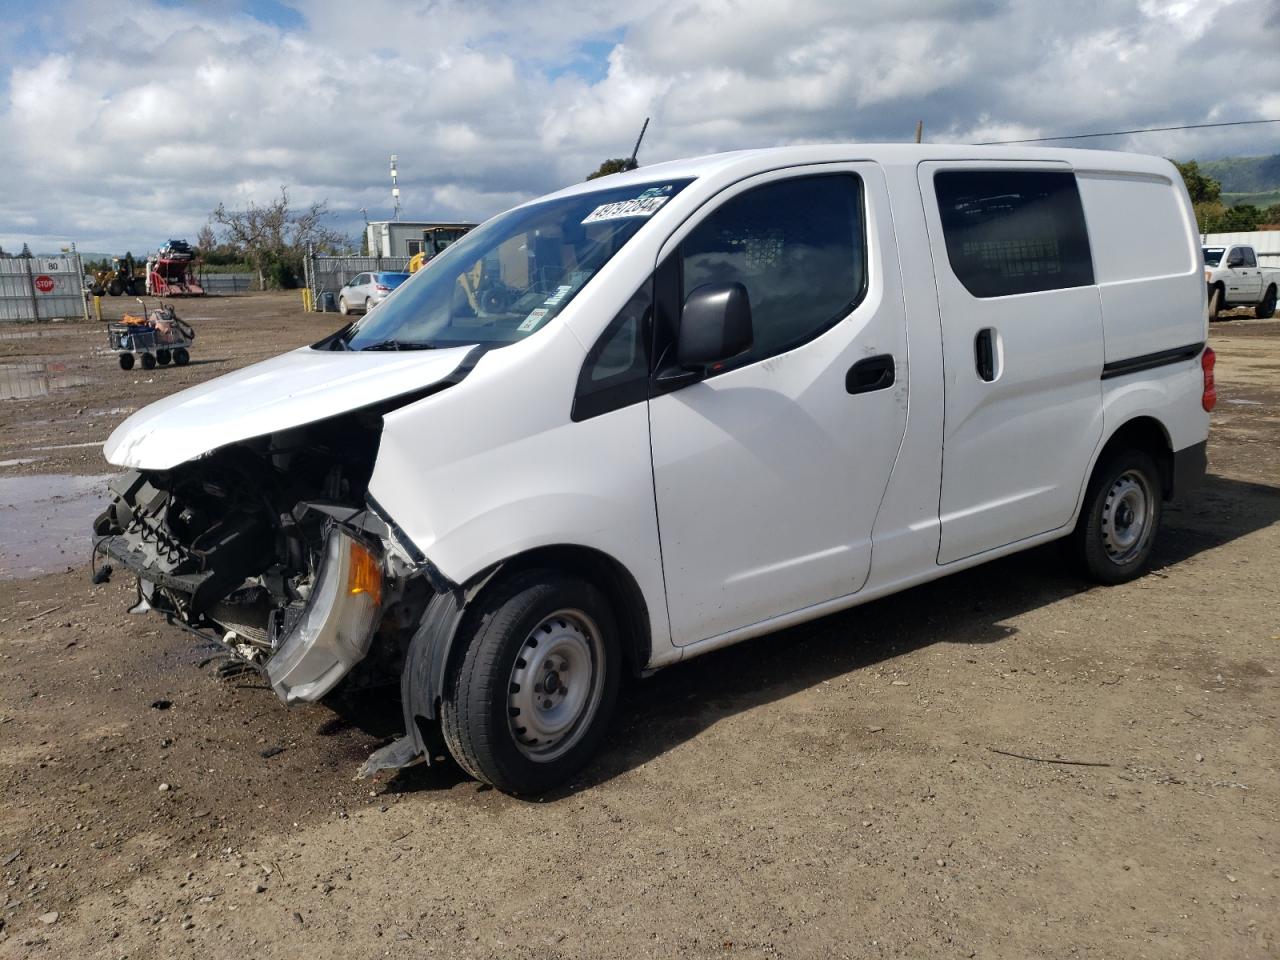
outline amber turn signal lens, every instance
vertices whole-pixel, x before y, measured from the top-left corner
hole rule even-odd
[[[352,540],[350,544],[351,562],[348,578],[348,590],[351,595],[367,594],[375,606],[381,604],[382,579],[378,560],[368,549]]]

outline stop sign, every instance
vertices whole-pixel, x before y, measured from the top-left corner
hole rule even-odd
[[[34,283],[36,289],[43,293],[48,293],[52,292],[55,286],[54,279],[46,275],[41,275],[35,278]]]

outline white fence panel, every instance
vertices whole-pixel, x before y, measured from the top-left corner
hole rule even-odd
[[[87,308],[83,286],[83,268],[78,254],[53,257],[0,259],[0,321],[23,321],[65,319],[87,319]]]

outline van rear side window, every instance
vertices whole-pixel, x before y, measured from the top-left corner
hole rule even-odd
[[[934,181],[948,257],[953,273],[974,297],[989,298],[1089,285],[1094,282],[1089,240],[1075,177],[1071,172],[1013,170],[993,171],[950,170],[937,172]]]

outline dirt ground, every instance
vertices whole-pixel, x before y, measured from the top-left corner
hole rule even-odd
[[[372,784],[352,780],[358,763],[400,730],[394,692],[287,710],[257,676],[219,678],[217,652],[154,619],[128,615],[133,590],[126,576],[91,586],[84,534],[97,483],[75,479],[109,473],[98,446],[126,413],[169,392],[329,333],[337,318],[301,315],[296,295],[197,300],[180,307],[199,332],[189,368],[120,372],[94,323],[0,328],[0,389],[33,397],[0,401],[0,716],[0,957],[768,957],[1251,958],[1280,954],[1280,729],[1277,724],[1280,623],[1280,322],[1239,319],[1212,327],[1219,382],[1207,487],[1167,513],[1153,573],[1126,587],[1088,588],[1062,568],[1053,549],[1034,551],[676,667],[630,687],[601,758],[571,788],[536,802],[510,798],[463,778],[452,765],[415,769]],[[31,520],[22,498],[44,503],[45,519]]]

